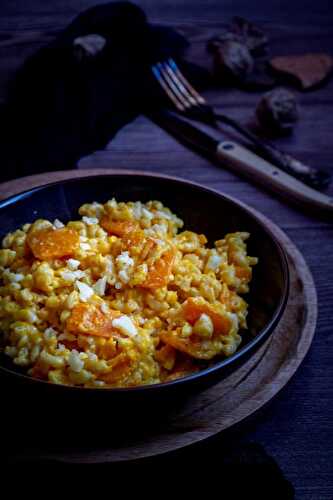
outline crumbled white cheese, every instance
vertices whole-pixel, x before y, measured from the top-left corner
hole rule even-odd
[[[80,261],[75,259],[70,258],[70,259],[67,260],[67,266],[68,266],[70,270],[74,271],[77,270],[80,265]]]
[[[93,382],[94,386],[98,387],[102,387],[105,386],[105,382],[101,380],[96,380]]]
[[[114,265],[112,260],[112,256],[106,256],[105,259],[105,272],[109,275],[113,274],[114,270]]]
[[[98,218],[94,217],[90,217],[84,216],[82,217],[82,221],[88,225],[91,225],[98,224]]]
[[[139,201],[134,203],[132,210],[133,217],[136,219],[140,219],[141,218],[142,210],[142,203]]]
[[[68,362],[70,367],[72,371],[76,372],[80,372],[84,366],[84,362],[81,359],[77,350],[73,349],[70,353],[68,357]]]
[[[16,283],[22,281],[24,279],[24,275],[20,273],[11,273],[10,280],[12,282]]]
[[[210,270],[214,270],[214,271],[219,267],[223,260],[221,256],[217,254],[212,254],[208,259],[206,266],[206,268]]]
[[[117,208],[117,202],[115,198],[113,198],[107,202],[107,205],[112,208]]]
[[[238,317],[236,313],[231,313],[231,311],[228,315],[231,320],[233,324],[234,328],[238,330],[239,326],[239,321]]]
[[[148,208],[142,207],[142,217],[149,219],[147,220],[152,220],[154,218],[154,214],[147,209]]]
[[[112,324],[115,328],[119,329],[122,333],[130,337],[137,335],[137,329],[135,325],[131,319],[128,316],[124,315],[117,318],[115,318],[112,322]]]
[[[81,250],[86,251],[90,250],[91,248],[89,244],[85,242],[81,242],[80,245]]]
[[[173,216],[163,211],[158,210],[154,212],[155,217],[169,220],[173,220]]]
[[[134,260],[130,257],[128,251],[124,251],[116,257],[116,261],[118,265],[119,264],[125,267],[129,267],[133,265],[134,264]]]
[[[57,229],[63,228],[64,226],[64,225],[60,220],[56,219],[55,219],[53,223],[53,226]]]
[[[58,349],[56,349],[60,352],[62,352],[66,350],[66,348],[64,344],[60,343],[58,345]]]
[[[209,315],[202,313],[199,318],[195,323],[193,328],[193,332],[203,337],[210,337],[213,333],[214,329],[214,325]]]
[[[97,218],[100,218],[104,210],[103,205],[94,201],[91,205],[92,208],[94,213]]]
[[[118,290],[120,290],[122,288],[122,284],[120,282],[116,282],[115,284],[115,288]]]
[[[118,274],[119,278],[121,281],[121,282],[125,284],[129,282],[130,278],[130,277],[127,272],[127,271],[123,269],[124,270],[120,270]]]
[[[107,280],[106,276],[105,276],[101,278],[95,283],[94,288],[95,293],[100,296],[104,296],[106,288]]]
[[[94,292],[94,291],[91,287],[84,283],[79,281],[75,281],[77,282],[75,283],[79,291],[80,300],[84,302],[88,301],[87,300],[93,296]]]
[[[100,307],[100,308],[102,312],[102,313],[107,314],[110,312],[108,304],[106,302],[102,302],[101,306]]]
[[[60,274],[61,276],[65,281],[72,282],[85,276],[85,272],[80,270],[76,270],[78,271],[62,271]]]

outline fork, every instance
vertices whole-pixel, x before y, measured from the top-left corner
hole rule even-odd
[[[235,120],[224,114],[215,112],[212,106],[209,105],[203,96],[198,93],[185,77],[174,60],[170,58],[165,61],[156,63],[151,68],[154,76],[175,108],[186,117],[202,122],[219,129],[219,122],[224,123],[235,130],[253,144],[261,155],[283,170],[297,178],[303,182],[317,189],[323,189],[328,186],[331,176],[327,171],[320,169],[316,169],[304,164],[286,153],[280,150],[267,141],[262,140],[248,129],[240,124]]]

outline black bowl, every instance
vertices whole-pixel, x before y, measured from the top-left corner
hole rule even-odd
[[[0,356],[0,373],[2,381],[6,377],[13,381],[25,383],[38,392],[45,391],[53,397],[60,393],[69,395],[69,399],[94,395],[98,398],[119,398],[133,401],[137,398],[147,397],[183,395],[218,382],[244,363],[272,333],[283,312],[288,295],[289,277],[287,260],[283,250],[271,232],[249,211],[240,204],[217,192],[184,180],[159,175],[123,173],[62,181],[35,188],[7,199],[0,203],[0,237],[26,223],[39,218],[67,220],[78,218],[78,209],[83,203],[95,201],[104,202],[113,197],[120,201],[138,200],[145,201],[153,199],[161,201],[184,220],[186,229],[204,233],[211,244],[228,232],[247,231],[252,234],[248,242],[248,251],[250,255],[259,257],[259,263],[254,269],[250,292],[246,298],[249,304],[249,313],[248,318],[249,330],[243,334],[243,341],[238,351],[230,357],[217,362],[212,366],[192,375],[166,383],[132,388],[116,389],[104,389],[82,388],[50,384],[30,377],[19,371],[4,354]]]

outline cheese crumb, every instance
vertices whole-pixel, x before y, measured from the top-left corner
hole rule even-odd
[[[76,285],[79,291],[80,300],[84,302],[85,302],[94,295],[94,291],[91,287],[84,283],[79,281],[76,281]]]
[[[142,212],[141,212],[143,217],[149,219],[147,220],[152,220],[154,218],[154,214],[147,209],[148,208],[142,207]]]
[[[127,316],[123,315],[118,318],[115,318],[112,322],[112,324],[115,328],[119,329],[122,333],[130,337],[133,337],[137,335],[137,329],[132,320]]]
[[[80,265],[80,261],[75,259],[71,259],[71,258],[67,260],[67,266],[68,266],[70,270],[74,271],[77,270]]]
[[[105,302],[103,302],[100,307],[101,311],[105,314],[108,314],[110,312],[108,304]]]
[[[155,215],[155,217],[164,219],[169,220],[173,220],[173,217],[169,214],[163,211],[157,210],[154,215]]]
[[[125,284],[129,282],[130,278],[126,270],[120,270],[118,274],[120,280]]]
[[[68,362],[70,367],[72,371],[77,372],[77,373],[81,371],[84,366],[84,362],[81,359],[79,354],[77,350],[73,349],[70,353],[68,358]]]
[[[193,332],[198,335],[202,337],[206,337],[210,338],[212,335],[214,331],[214,327],[213,323],[211,319],[207,314],[203,313],[195,323],[193,328]]]
[[[53,226],[57,229],[59,229],[65,227],[63,223],[60,220],[56,219],[55,219],[53,223]]]
[[[82,217],[82,221],[88,225],[91,225],[98,224],[99,221],[98,218],[94,217],[90,217],[84,216]]]
[[[85,272],[80,270],[76,270],[78,271],[62,271],[60,274],[61,276],[65,281],[72,282],[85,276]]]
[[[101,278],[95,283],[94,288],[95,293],[100,296],[104,296],[105,294],[107,280],[106,276],[105,276]]]
[[[139,219],[141,218],[142,210],[142,204],[139,200],[138,202],[135,202],[132,209],[133,216],[135,219]]]
[[[134,260],[129,256],[129,252],[127,251],[125,251],[123,252],[117,256],[116,261],[118,264],[123,265],[127,267],[131,266],[134,264]]]
[[[14,282],[15,283],[22,281],[24,279],[24,275],[20,273],[13,273],[12,275],[11,273],[10,281]]]
[[[223,259],[222,258],[221,256],[216,254],[212,254],[208,259],[206,266],[206,269],[215,271],[220,265],[221,264]]]
[[[86,251],[90,250],[91,248],[89,244],[84,242],[81,242],[80,245],[81,250]]]

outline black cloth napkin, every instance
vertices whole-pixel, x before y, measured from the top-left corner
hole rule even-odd
[[[23,458],[17,461],[7,461],[0,458],[0,465],[7,484],[15,484],[16,494],[20,491],[21,484],[25,494],[32,482],[36,488],[36,470],[38,475],[37,484],[42,477],[45,482],[53,484],[56,477],[65,486],[68,495],[67,485],[74,486],[76,495],[90,486],[94,486],[94,492],[108,492],[111,496],[118,492],[126,498],[204,498],[216,498],[238,500],[294,500],[294,489],[272,457],[267,454],[261,445],[250,442],[241,442],[230,447],[221,443],[219,439],[215,441],[189,447],[183,450],[147,459],[134,460],[130,462],[85,464],[74,460],[73,464],[54,461],[27,461]],[[84,443],[84,432],[81,436]],[[17,483],[18,476],[22,480]],[[51,437],[46,435],[47,441]]]
[[[206,79],[208,75],[199,68],[186,63],[182,56],[188,44],[187,40],[171,28],[149,24],[143,11],[134,4],[127,2],[114,2],[93,7],[83,12],[49,44],[30,57],[14,77],[9,87],[7,102],[0,111],[0,146],[2,151],[1,180],[51,170],[74,168],[79,159],[95,150],[104,148],[119,130],[139,114],[162,99],[162,95],[151,73],[151,64],[174,56],[197,85]],[[102,49],[93,54],[84,50],[76,42],[87,43],[92,39],[96,43],[104,40],[105,44]]]

